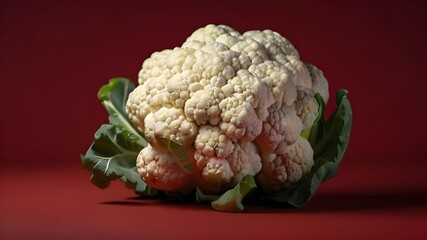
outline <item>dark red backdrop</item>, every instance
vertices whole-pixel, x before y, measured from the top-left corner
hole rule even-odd
[[[321,68],[328,79],[333,93],[340,88],[349,89],[354,116],[354,123],[350,144],[338,177],[323,186],[320,193],[338,195],[424,196],[427,191],[425,145],[427,108],[425,104],[427,51],[427,8],[423,1],[357,1],[351,3],[340,1],[325,3],[318,1],[234,1],[214,1],[202,4],[197,1],[181,1],[177,3],[162,1],[2,1],[0,3],[0,119],[1,187],[11,190],[2,194],[14,195],[18,189],[10,187],[13,182],[28,184],[27,180],[43,177],[50,183],[48,171],[53,174],[66,169],[73,169],[67,178],[88,177],[88,173],[79,168],[79,154],[85,152],[100,124],[107,121],[106,113],[96,98],[96,92],[109,78],[119,76],[135,80],[141,64],[152,52],[180,45],[192,31],[209,23],[226,24],[240,31],[255,29],[272,29],[284,35],[294,43],[303,59]],[[16,206],[9,207],[10,202],[4,202],[0,209],[4,213]],[[61,189],[55,189],[49,196],[61,193]],[[82,181],[85,188],[91,183]]]

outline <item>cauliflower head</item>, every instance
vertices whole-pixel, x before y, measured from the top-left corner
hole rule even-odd
[[[314,95],[318,92],[326,102],[329,96],[328,83],[322,72],[313,65],[303,62],[294,46],[285,38],[276,32],[270,30],[258,31],[249,31],[242,34],[225,25],[207,25],[191,34],[181,46],[153,53],[143,64],[138,76],[139,85],[129,96],[126,107],[129,118],[139,132],[145,135],[149,145],[140,152],[137,162],[138,172],[146,183],[161,190],[172,191],[188,190],[198,186],[205,192],[215,193],[231,188],[247,174],[254,176],[260,188],[267,192],[285,189],[297,183],[313,165],[313,151],[308,141],[300,135],[302,131],[310,128],[313,124],[319,107]],[[185,159],[180,159],[162,144],[162,139],[168,139],[181,145],[186,151]],[[190,170],[180,167],[183,161],[191,166]]]

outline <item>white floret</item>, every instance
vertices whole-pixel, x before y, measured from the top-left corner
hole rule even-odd
[[[262,126],[262,121],[268,116],[267,109],[272,101],[272,97],[268,98],[268,90],[266,85],[250,72],[246,70],[240,70],[234,78],[229,80],[225,85],[220,88],[226,98],[222,99],[218,106],[221,111],[221,120],[220,127],[223,133],[234,141],[238,141],[247,142],[252,141],[260,134]]]
[[[310,144],[300,136],[301,130],[311,128],[319,107],[314,95],[319,92],[326,102],[328,98],[328,84],[321,71],[312,65],[302,62],[297,51],[289,40],[270,30],[258,31],[251,31],[241,34],[228,26],[211,24],[197,30],[179,47],[154,53],[142,65],[138,80],[139,85],[129,96],[126,107],[130,119],[139,132],[144,133],[150,145],[148,150],[143,150],[138,158],[138,162],[141,174],[148,183],[163,187],[174,183],[153,173],[157,166],[171,166],[166,172],[177,171],[179,177],[182,170],[173,159],[172,155],[159,139],[170,139],[184,146],[190,153],[185,161],[193,164],[193,177],[216,187],[206,189],[220,189],[224,186],[230,187],[246,174],[259,176],[261,187],[269,191],[286,188],[297,182],[312,164],[313,153]],[[170,189],[180,189],[170,185]],[[186,180],[190,186],[192,181]]]
[[[191,190],[195,184],[193,179],[191,175],[181,169],[179,165],[172,155],[165,152],[159,151],[153,148],[149,145],[140,152],[137,158],[137,164],[138,172],[142,178],[148,185],[156,188],[162,190],[168,191],[172,191],[185,192]]]
[[[310,74],[304,63],[297,57],[292,55],[288,55],[290,56],[286,56],[286,62],[281,63],[290,70],[293,76],[292,78],[295,86],[298,87],[312,88],[312,82]]]
[[[288,55],[294,55],[300,57],[297,51],[290,41],[285,38],[278,33],[271,30],[266,30],[262,31],[258,30],[251,31],[247,31],[242,36],[251,38],[264,45],[268,53],[272,59],[276,59],[281,56]]]
[[[161,108],[163,104],[159,100],[166,94],[164,90],[165,84],[162,78],[152,78],[151,81],[146,81],[143,85],[139,85],[136,89],[129,94],[128,100],[126,104],[126,110],[130,119],[138,130],[143,133],[144,131],[144,119],[149,113],[154,112]]]
[[[239,43],[239,36],[236,36],[228,34],[223,34],[216,38],[216,42],[221,43],[225,45],[230,48],[236,44],[238,41]]]
[[[221,100],[225,98],[225,93],[221,89],[227,82],[224,77],[219,76],[215,76],[210,79],[210,83],[202,90],[198,91],[192,95],[190,99],[186,101],[184,109],[186,117],[190,120],[195,122],[200,125],[206,124],[217,125],[221,120],[221,110],[218,106]]]
[[[225,25],[216,25],[210,24],[206,26],[198,29],[194,32],[187,38],[186,42],[194,41],[198,41],[203,43],[207,43],[214,42],[220,35],[225,34],[236,36],[237,36],[241,34],[230,27]]]
[[[226,135],[222,134],[220,129],[218,127],[208,126],[202,126],[195,141],[195,146],[196,150],[195,157],[197,167],[201,172],[204,179],[209,182],[219,184],[224,184],[232,181],[237,182],[246,175],[249,174],[253,176],[259,172],[261,168],[261,161],[258,150],[255,144],[251,142],[241,143],[233,143]]]
[[[233,176],[234,175],[227,160],[220,158],[212,157],[207,159],[206,164],[202,171],[202,175],[205,181],[214,185],[220,185],[229,183]]]
[[[297,113],[297,114],[302,121],[303,125],[303,130],[310,128],[313,124],[318,114],[318,110],[319,106],[317,101],[314,97],[315,93],[312,89],[306,88],[301,88],[301,87],[297,89],[298,95],[296,102],[295,100],[295,109]]]
[[[159,149],[163,149],[163,147],[159,145],[158,140],[160,138],[170,139],[182,145],[187,146],[192,145],[198,133],[198,125],[193,122],[191,122],[186,119],[182,109],[178,108],[168,108],[162,107],[157,111],[153,113],[149,113],[145,119],[145,132],[144,132],[148,142],[155,148]]]
[[[234,175],[230,167],[230,166],[225,158],[233,152],[234,146],[231,140],[221,132],[219,128],[215,126],[205,125],[200,128],[199,133],[194,143],[196,151],[194,155],[197,167],[202,173],[204,180],[213,184],[221,184],[228,183]]]
[[[252,141],[261,133],[262,127],[262,121],[258,117],[254,109],[248,102],[240,101],[236,98],[232,98],[223,100],[219,105],[222,111],[221,117],[223,121],[219,125],[222,132],[228,137],[234,141],[247,142]]]
[[[240,181],[245,175],[250,175],[255,176],[261,169],[262,165],[261,160],[257,146],[251,142],[247,142],[245,143],[234,143],[234,149],[232,153],[226,158],[230,165],[230,167],[234,174],[233,180],[236,182]]]
[[[219,158],[225,158],[233,151],[234,147],[233,142],[226,136],[222,133],[218,127],[207,125],[203,125],[200,129],[194,144],[196,150],[195,157],[197,161],[199,160],[203,161],[203,158],[215,156]],[[203,162],[197,162],[197,167],[202,168],[205,163]]]
[[[185,107],[185,111],[187,118],[194,121],[200,125],[206,124],[208,123],[212,125],[218,125],[221,120],[221,111],[218,106],[219,100],[213,97],[212,92],[202,90],[194,94],[193,98],[187,101]]]
[[[162,66],[166,66],[166,62],[168,55],[174,50],[167,49],[162,51],[153,53],[150,58],[147,59],[143,62],[142,67],[138,75],[138,82],[139,84],[143,84],[146,80],[151,78],[170,75],[170,73]]]
[[[292,105],[295,100],[297,95],[295,86],[292,80],[292,73],[284,66],[277,62],[273,61],[266,61],[258,65],[253,65],[248,69],[252,73],[262,81],[267,87],[269,93],[265,96],[269,99],[270,105],[276,101],[280,101],[288,105]]]
[[[265,61],[270,59],[270,57],[267,52],[263,45],[254,40],[250,38],[248,38],[240,37],[238,42],[231,47],[230,49],[236,52],[247,55],[251,60],[252,65],[257,65]]]
[[[287,145],[290,145],[296,142],[299,137],[300,139],[300,134],[303,128],[303,125],[300,118],[298,117],[294,107],[285,105],[280,102],[275,102],[268,110],[270,114],[266,121],[263,122],[263,129],[260,135],[255,140],[262,152],[270,153],[268,152],[282,153]]]
[[[261,156],[262,164],[262,168],[260,172],[257,176],[257,182],[264,191],[280,191],[293,185],[300,181],[303,175],[309,172],[314,163],[313,160],[313,151],[308,141],[301,137],[294,144],[286,146],[283,154],[269,153],[263,153]]]
[[[312,64],[306,63],[305,64],[310,74],[312,81],[312,90],[317,93],[319,93],[322,97],[325,103],[325,105],[328,101],[329,97],[328,82],[324,76],[322,71]]]
[[[198,76],[189,70],[186,70],[181,73],[178,73],[172,76],[170,80],[166,84],[166,91],[168,94],[168,96],[164,98],[163,106],[172,106],[178,108],[183,108],[187,100],[195,93],[204,88],[198,81]],[[166,103],[172,104],[170,105]]]

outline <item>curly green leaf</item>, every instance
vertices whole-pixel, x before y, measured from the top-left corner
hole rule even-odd
[[[227,212],[239,212],[244,210],[244,206],[243,206],[242,202],[245,196],[249,193],[255,188],[256,188],[256,184],[253,176],[247,174],[234,188],[227,191],[220,196],[203,194],[203,192],[197,187],[196,194],[196,200],[200,202],[203,201],[211,201],[211,205],[215,210]]]
[[[134,190],[139,194],[145,194],[153,191],[145,184],[145,183],[138,174],[136,166],[136,159],[139,151],[144,147],[126,137],[129,135],[124,130],[108,124],[103,124],[95,134],[95,140],[86,153],[87,154],[81,156],[81,160],[83,167],[91,171],[92,171],[91,182],[95,185],[103,189],[109,186],[112,180],[120,179],[129,188]]]
[[[125,78],[113,78],[105,85],[100,88],[97,95],[99,99],[109,114],[109,118],[110,124],[120,127],[127,131],[129,135],[128,137],[139,144],[145,147],[147,143],[143,136],[135,130],[127,116],[126,109],[126,105],[127,99],[129,95],[135,88],[134,84],[129,80]]]
[[[314,149],[314,159],[323,158],[338,163],[340,162],[345,152],[348,145],[352,124],[352,109],[349,101],[347,97],[348,91],[343,89],[337,92],[336,98],[337,104],[337,108],[324,124],[324,133],[319,135],[319,141],[315,144]]]

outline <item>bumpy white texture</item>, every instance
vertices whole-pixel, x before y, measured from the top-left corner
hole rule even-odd
[[[297,115],[297,113],[294,107],[281,104],[277,102],[269,107],[269,115],[267,119],[263,123],[263,129],[260,135],[257,137],[256,142],[261,151],[265,153],[282,153],[286,146],[292,144],[296,142],[298,138],[301,138],[300,133],[302,131],[303,127],[301,119]]]
[[[314,92],[312,89],[299,87],[297,90],[298,94],[298,98],[295,102],[295,109],[303,124],[303,130],[305,130],[311,127],[317,116],[318,108],[319,107],[317,101],[314,96]]]
[[[262,153],[261,160],[262,158],[262,167],[261,171],[257,176],[257,184],[265,191],[279,191],[291,186],[299,181],[303,175],[307,173],[313,165],[313,151],[308,141],[303,138],[298,138],[294,144],[285,146],[281,154],[271,153]]]
[[[261,167],[261,160],[256,145],[251,142],[241,143],[235,143],[227,136],[221,132],[220,127],[206,125],[200,128],[199,134],[196,139],[194,145],[196,149],[196,152],[194,156],[197,167],[202,172],[202,176],[209,182],[213,184],[222,183],[227,183],[233,179],[235,183],[242,179],[245,175],[249,174],[254,175],[260,171]]]
[[[139,173],[144,181],[150,186],[160,189],[168,191],[185,192],[190,191],[195,185],[192,175],[184,171],[183,171],[172,155],[168,153],[163,151],[159,151],[153,148],[149,145],[140,152],[137,158],[136,165]]]
[[[228,162],[225,158],[233,152],[234,148],[232,141],[225,135],[221,133],[220,129],[216,126],[205,125],[200,128],[199,133],[195,141],[194,145],[196,149],[194,156],[198,170],[203,172],[202,173],[203,178],[208,182],[213,184],[220,183],[228,183],[234,175]]]
[[[317,93],[319,93],[322,97],[324,99],[325,103],[328,102],[329,96],[329,91],[328,82],[324,76],[322,71],[312,64],[306,63],[305,64],[310,74],[312,81],[312,90]]]
[[[313,163],[312,149],[306,140],[300,136],[301,131],[312,126],[318,107],[314,95],[319,92],[327,102],[328,96],[328,86],[322,72],[315,67],[300,60],[298,52],[288,40],[272,30],[256,31],[249,31],[242,34],[225,25],[208,25],[197,30],[184,42],[182,46],[153,53],[151,57],[144,61],[138,78],[139,86],[128,96],[127,111],[136,128],[148,138],[151,151],[155,151],[161,156],[167,156],[168,164],[156,164],[160,168],[169,168],[164,172],[179,171],[173,163],[177,161],[165,148],[159,145],[158,138],[167,138],[194,150],[188,161],[193,163],[192,173],[202,177],[203,187],[207,184],[226,186],[238,181],[246,174],[254,175],[262,188],[268,192],[288,187],[297,182]],[[148,164],[139,164],[138,168],[144,179],[150,184],[151,178],[155,178],[156,186],[163,189],[159,179],[164,179],[147,174]],[[162,160],[141,152],[138,162],[157,161]]]
[[[161,107],[158,111],[149,113],[144,120],[145,129],[144,133],[148,142],[155,148],[162,149],[165,147],[160,146],[157,140],[161,138],[173,140],[178,143],[185,146],[191,145],[196,137],[198,133],[198,125],[195,123],[186,119],[182,108],[173,108]]]

